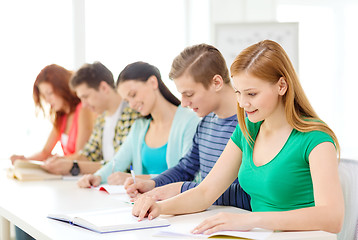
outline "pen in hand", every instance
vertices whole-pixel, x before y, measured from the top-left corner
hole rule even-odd
[[[132,167],[132,166],[131,164],[130,169],[131,175],[134,183],[136,183],[135,179],[135,175],[134,171]]]

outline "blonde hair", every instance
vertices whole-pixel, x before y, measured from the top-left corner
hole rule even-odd
[[[309,102],[299,81],[298,77],[288,56],[282,47],[276,42],[269,40],[264,40],[246,48],[236,57],[230,68],[231,76],[237,75],[243,72],[275,84],[282,76],[286,80],[288,88],[283,98],[283,102],[285,106],[286,117],[289,124],[295,129],[300,132],[321,131],[330,135],[334,142],[339,157],[340,155],[340,148],[337,137],[327,124],[320,119]],[[245,121],[245,111],[238,105],[238,117],[239,125],[247,141],[251,144],[253,143],[252,137],[248,131]]]

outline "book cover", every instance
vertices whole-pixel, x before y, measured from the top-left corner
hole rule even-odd
[[[170,225],[169,220],[161,218],[156,218],[152,220],[145,219],[139,222],[137,217],[132,215],[132,208],[128,207],[129,208],[123,208],[107,210],[86,212],[78,213],[58,214],[48,214],[48,218],[61,221],[93,231],[100,233],[104,233],[124,231],[143,229],[161,227],[166,227]]]
[[[43,161],[29,160],[16,160],[13,166],[7,170],[7,173],[8,177],[17,179],[22,181],[37,180],[63,179],[62,178],[62,176],[49,173],[46,171],[41,167],[44,163]]]

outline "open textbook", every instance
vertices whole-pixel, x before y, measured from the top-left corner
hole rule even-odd
[[[98,190],[109,194],[113,198],[117,199],[123,202],[131,204],[133,204],[135,203],[131,201],[129,196],[127,194],[125,189],[123,185],[115,185],[103,184],[96,187],[92,187],[92,189]]]
[[[110,194],[126,194],[126,189],[125,191],[124,185],[116,185],[103,184],[96,187],[94,187],[92,188],[100,191],[108,192],[106,193]]]
[[[62,176],[49,173],[46,171],[41,167],[44,163],[43,161],[31,160],[16,160],[13,166],[7,170],[7,173],[8,177],[13,178],[24,181],[29,180],[41,180],[58,179],[62,179]]]
[[[156,218],[152,220],[145,219],[141,221],[138,221],[138,218],[132,215],[132,208],[126,207],[127,208],[111,209],[112,210],[95,211],[78,213],[60,214],[48,214],[48,218],[57,220],[88,229],[99,233],[103,233],[123,231],[142,229],[160,227],[166,227],[170,225],[169,220],[161,218]]]
[[[153,235],[155,236],[166,237],[188,238],[204,238],[224,236],[229,237],[233,237],[243,239],[247,239],[260,240],[267,239],[273,232],[272,230],[268,230],[264,229],[256,228],[249,231],[220,231],[209,235],[199,234],[193,234],[189,232],[184,232],[173,229],[169,228],[171,229],[167,229],[164,231],[160,231]]]

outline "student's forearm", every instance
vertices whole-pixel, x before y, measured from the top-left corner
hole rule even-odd
[[[136,177],[147,180],[151,179],[151,175],[137,175],[134,177]]]
[[[66,159],[71,160],[85,161],[89,161],[91,160],[87,158],[83,155],[76,153],[71,155],[66,156]]]
[[[51,153],[43,151],[42,151],[40,152],[39,152],[28,157],[26,157],[26,159],[31,160],[36,160],[43,161],[47,159],[47,158],[51,156]]]
[[[206,209],[214,203],[225,191],[237,177],[237,172],[229,170],[235,169],[239,169],[241,162],[236,160],[241,158],[241,152],[239,152],[237,146],[232,142],[230,140],[222,154],[206,178],[196,187],[174,197],[159,203],[161,214],[181,214],[198,212]]]
[[[290,211],[280,212],[254,212],[247,215],[247,221],[251,222],[252,227],[258,227],[266,229],[279,230],[321,230],[334,233],[338,233],[341,229],[343,221],[344,212],[342,209],[338,209],[332,206],[322,206],[318,207],[312,207],[299,209]]]
[[[198,188],[194,188],[189,190],[174,197],[157,203],[160,207],[160,214],[168,214],[172,215],[183,214],[193,213],[202,211],[210,207],[215,200],[210,199],[205,197],[205,194],[202,189]]]
[[[101,168],[101,166],[102,166],[100,162],[81,161],[78,161],[78,163],[80,170],[81,174],[92,174],[96,172],[97,170]]]

